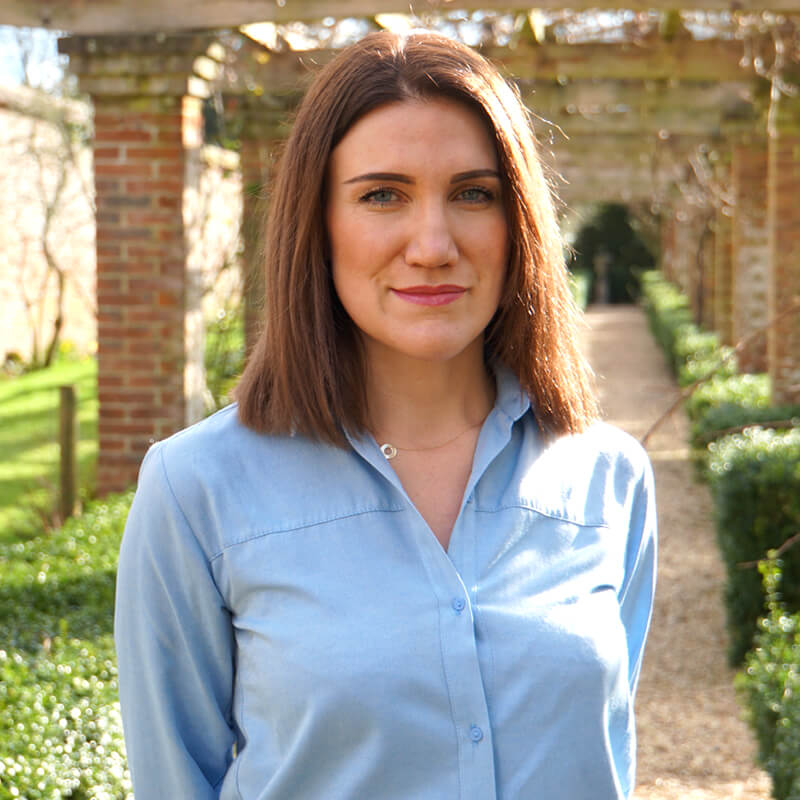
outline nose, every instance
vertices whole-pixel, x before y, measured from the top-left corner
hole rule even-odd
[[[437,203],[425,204],[411,221],[411,230],[405,252],[405,260],[409,265],[430,268],[452,265],[456,263],[458,256],[458,250],[445,209]]]

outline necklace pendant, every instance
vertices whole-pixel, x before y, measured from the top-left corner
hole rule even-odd
[[[397,448],[393,445],[389,443],[385,443],[380,446],[381,452],[387,460],[391,460],[397,456],[398,452]]]

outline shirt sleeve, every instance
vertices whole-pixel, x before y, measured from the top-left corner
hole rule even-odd
[[[127,754],[136,796],[148,800],[205,799],[218,798],[218,788],[233,757],[234,734],[231,718],[233,675],[233,636],[230,615],[215,583],[208,558],[173,494],[164,463],[163,444],[157,444],[148,451],[140,473],[139,483],[126,526],[120,554],[115,611],[115,640],[118,659],[120,699]]]
[[[645,460],[645,468],[641,479],[636,486],[631,505],[625,579],[620,596],[621,616],[626,632],[629,657],[629,685],[633,696],[638,684],[645,644],[652,614],[656,580],[657,536],[657,522],[653,473],[649,462]]]

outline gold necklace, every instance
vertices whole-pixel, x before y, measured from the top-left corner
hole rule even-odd
[[[423,452],[441,448],[455,441],[468,432],[481,426],[485,420],[484,420],[470,426],[451,438],[439,444],[421,448],[414,448],[400,447],[387,442],[380,445],[380,449],[386,460],[390,460],[396,457],[401,450],[409,452]]]

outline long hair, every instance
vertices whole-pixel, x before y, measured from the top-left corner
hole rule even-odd
[[[513,371],[530,397],[540,429],[554,434],[580,432],[598,415],[590,370],[577,347],[578,314],[569,289],[560,236],[549,187],[543,175],[527,113],[517,93],[490,63],[466,46],[438,34],[426,32],[403,35],[381,32],[370,34],[343,51],[317,74],[299,107],[273,185],[265,249],[265,305],[263,327],[235,393],[241,421],[250,428],[269,433],[294,432],[339,445],[347,443],[344,433],[367,429],[366,367],[358,333],[339,301],[333,286],[325,225],[326,176],[331,153],[352,126],[368,112],[394,102],[442,97],[460,102],[478,114],[493,135],[499,161],[510,240],[510,258],[505,288],[497,311],[484,334],[487,364],[503,363]]]

